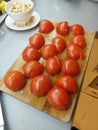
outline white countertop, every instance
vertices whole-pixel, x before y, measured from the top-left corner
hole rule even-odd
[[[3,111],[5,124],[5,130],[70,130],[72,119],[69,123],[65,123],[50,116],[16,99],[2,92],[0,92],[0,99],[1,97]],[[97,31],[98,29],[98,3],[96,2],[92,2],[89,0],[34,0],[35,8],[35,9],[40,15],[41,19],[49,19],[49,20],[58,22],[61,21],[68,21],[70,25],[75,23],[79,23],[83,25],[85,28],[90,30]],[[5,32],[5,36],[1,38],[0,39],[0,78],[2,78],[6,72],[15,60],[25,47],[28,43],[28,40],[30,36],[37,32],[37,28],[31,29],[27,31],[20,31],[20,32],[8,29],[5,25],[4,22],[0,28],[4,28]]]

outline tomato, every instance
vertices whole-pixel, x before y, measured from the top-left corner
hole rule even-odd
[[[38,49],[39,49],[44,45],[45,41],[44,36],[42,34],[36,33],[38,34],[35,34],[29,38],[30,45],[35,48]]]
[[[70,41],[71,44],[73,44],[77,45],[81,48],[83,49],[84,47],[85,49],[86,43],[84,36],[80,35],[75,35],[77,36],[72,37]]]
[[[76,81],[72,76],[66,75],[65,76],[61,76],[56,79],[56,85],[62,88],[68,92],[68,93],[73,94],[77,93],[78,89],[78,85]]]
[[[44,19],[46,20],[42,20],[39,26],[39,32],[43,33],[47,33],[51,32],[54,28],[54,26],[52,22],[48,20]]]
[[[56,47],[55,46],[51,44],[47,44],[47,45],[42,46],[40,50],[41,56],[45,59],[47,59],[56,55],[57,53]]]
[[[43,63],[42,65],[40,62],[36,61],[30,61],[26,63],[25,63],[23,67],[23,70],[27,78],[32,78],[43,73],[44,69]]]
[[[56,32],[61,35],[64,36],[66,36],[68,33],[68,22],[64,21],[65,22],[59,22],[56,27]]]
[[[61,67],[61,71],[64,75],[68,75],[75,76],[79,74],[80,70],[80,69],[79,65],[77,61],[73,59],[66,59],[68,60],[64,60]]]
[[[71,104],[71,100],[69,94],[63,89],[57,86],[55,87],[54,87],[49,91],[48,96],[48,101],[51,106],[59,110],[64,110],[69,108]]]
[[[61,68],[61,64],[60,60],[57,56],[53,56],[55,57],[49,58],[46,62],[45,69],[48,74],[53,75],[54,75],[60,72]]]
[[[26,78],[24,74],[18,71],[9,71],[4,77],[4,83],[8,89],[9,89],[13,91],[18,91],[24,88],[24,87],[26,83]]]
[[[23,59],[26,61],[35,60],[39,60],[41,56],[40,52],[36,49],[30,46],[29,46],[25,48],[22,54]]]
[[[78,24],[75,24],[71,26],[71,30],[73,35],[75,36],[76,35],[84,35],[84,29],[82,25]]]
[[[60,37],[56,37],[52,39],[52,44],[55,45],[56,48],[58,53],[60,53],[65,49],[66,45],[66,43],[64,39]]]
[[[80,58],[80,59],[84,59],[85,57],[85,55],[82,49],[76,45],[73,44],[69,46],[66,48],[66,54],[68,58],[71,58],[76,60]]]
[[[37,96],[42,97],[40,96],[44,96],[48,93],[51,88],[51,81],[49,77],[45,75],[40,75],[35,77],[34,77],[31,82],[30,84],[30,88],[31,92]]]

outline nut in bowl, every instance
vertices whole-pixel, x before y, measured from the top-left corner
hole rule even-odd
[[[34,5],[33,1],[29,0],[12,0],[8,2],[7,1],[5,9],[8,15],[12,18],[15,23],[20,24],[24,24],[28,22],[28,20],[29,22],[32,16],[32,14],[34,10]]]

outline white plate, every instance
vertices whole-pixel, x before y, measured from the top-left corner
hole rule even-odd
[[[27,30],[33,28],[39,23],[40,19],[40,16],[35,10],[32,15],[33,17],[34,15],[33,23],[29,26],[23,26],[19,27],[15,25],[13,19],[9,16],[6,17],[5,22],[5,23],[7,27],[13,30],[22,31],[23,30]]]

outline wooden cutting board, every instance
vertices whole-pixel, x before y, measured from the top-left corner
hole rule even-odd
[[[0,90],[20,100],[40,110],[60,120],[66,122],[68,122],[70,119],[75,105],[78,94],[78,93],[74,95],[71,95],[71,98],[72,102],[71,107],[67,110],[62,110],[64,111],[57,110],[50,106],[47,100],[47,96],[42,97],[38,97],[34,95],[30,92],[29,86],[31,79],[28,79],[27,82],[26,86],[21,91],[15,92],[12,91],[7,88],[3,82],[3,79],[1,79],[0,86]],[[86,30],[85,33],[86,44],[86,48],[85,51],[84,49],[86,56],[85,60],[79,61],[78,61],[80,65],[81,69],[81,72],[79,76],[75,77],[78,83],[79,87],[81,87],[81,85],[84,75],[86,67],[86,66],[89,56],[92,46],[95,35],[95,32],[90,31]],[[12,65],[9,69],[8,71],[17,70],[21,72],[23,72],[22,67],[23,66],[25,62],[22,58],[22,57],[21,53],[20,55]],[[53,38],[58,35],[55,30],[50,33],[46,35],[44,35],[46,43],[48,44],[51,43],[52,38]],[[69,41],[72,36],[72,35],[70,32],[69,35],[65,37],[62,37],[66,40],[67,44]],[[50,76],[51,80],[52,78],[52,83],[54,84],[55,79],[58,75],[54,76]],[[58,56],[62,59],[64,59],[64,56],[62,56],[66,53],[65,52],[61,54]],[[44,63],[45,62],[42,58],[40,62]],[[54,26],[56,26],[56,23],[54,23]]]
[[[98,130],[98,50],[97,52],[98,48],[98,33],[96,33],[96,34],[93,45],[89,60],[86,71],[82,87],[79,98],[75,113],[72,125],[72,129],[70,130]]]

